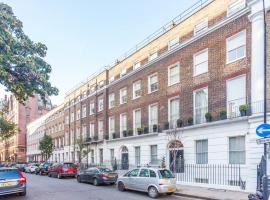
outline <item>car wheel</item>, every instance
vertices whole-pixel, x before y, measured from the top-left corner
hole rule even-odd
[[[58,173],[57,176],[58,179],[61,179],[62,178],[61,174]]]
[[[155,187],[151,186],[150,188],[149,186],[148,192],[148,196],[152,198],[157,198],[159,194],[158,193],[157,189]]]
[[[77,176],[77,182],[81,183],[81,177],[79,176]]]
[[[98,179],[94,178],[93,183],[94,186],[98,186],[99,185],[97,180]]]
[[[171,195],[175,193],[173,192],[168,192],[167,195]]]
[[[123,182],[119,182],[118,185],[118,190],[122,192],[125,191],[125,187]]]
[[[19,196],[26,196],[26,191],[19,193]]]

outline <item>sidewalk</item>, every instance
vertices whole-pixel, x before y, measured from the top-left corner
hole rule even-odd
[[[200,187],[196,186],[178,185],[178,188],[176,193],[175,194],[175,195],[189,197],[201,199],[212,200],[247,200],[248,198],[248,194],[250,193],[244,192],[232,191],[228,190],[209,188]]]

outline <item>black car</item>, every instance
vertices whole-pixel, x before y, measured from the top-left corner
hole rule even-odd
[[[113,185],[117,181],[118,175],[118,174],[107,168],[97,167],[93,167],[95,168],[87,168],[89,169],[79,171],[77,175],[77,180],[80,184],[80,182],[85,182],[92,183],[96,186],[100,185],[101,184],[109,184]]]
[[[49,163],[43,163],[39,165],[39,166],[35,171],[36,174],[43,175],[47,175],[48,173],[48,171],[49,167],[53,164]]]
[[[0,168],[0,196],[4,195],[13,194],[18,194],[22,196],[25,196],[26,194],[26,179],[20,171],[19,169],[15,168]]]

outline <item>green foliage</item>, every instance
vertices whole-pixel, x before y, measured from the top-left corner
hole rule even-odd
[[[39,144],[39,149],[41,152],[41,154],[45,156],[45,160],[48,160],[52,153],[54,149],[53,141],[51,137],[52,136],[45,135],[42,139]]]
[[[51,86],[49,79],[51,71],[51,66],[45,62],[44,58],[46,55],[47,47],[41,43],[34,43],[23,31],[23,24],[14,14],[11,7],[3,3],[0,3],[0,84],[4,86],[6,90],[13,93],[18,101],[22,103],[30,97],[38,93],[45,102],[45,95],[58,95],[58,89]]]
[[[2,140],[6,140],[13,136],[16,132],[16,125],[13,123],[6,120],[2,117],[0,115],[0,137]]]
[[[241,105],[240,104],[239,111],[246,111],[247,109],[247,105],[245,104]]]
[[[205,117],[207,121],[212,121],[212,114],[210,112],[206,112],[208,113],[205,113]]]
[[[82,159],[82,158],[88,155],[89,152],[87,150],[87,145],[84,140],[80,137],[80,138],[76,140],[76,144],[78,148],[78,158],[80,164]]]
[[[161,168],[166,168],[166,161],[164,156],[163,155],[161,162]]]

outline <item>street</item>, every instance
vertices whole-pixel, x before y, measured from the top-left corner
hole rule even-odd
[[[76,179],[62,179],[50,178],[46,176],[40,176],[29,174],[25,174],[27,181],[27,193],[26,197],[22,197],[14,195],[10,196],[0,197],[0,200],[76,200],[74,199],[83,200],[139,200],[150,199],[146,193],[135,192],[131,191],[119,192],[115,186],[100,186],[96,187],[90,184],[81,183],[77,183]],[[192,200],[191,198],[187,198],[175,196],[164,196],[158,197],[163,200]]]

